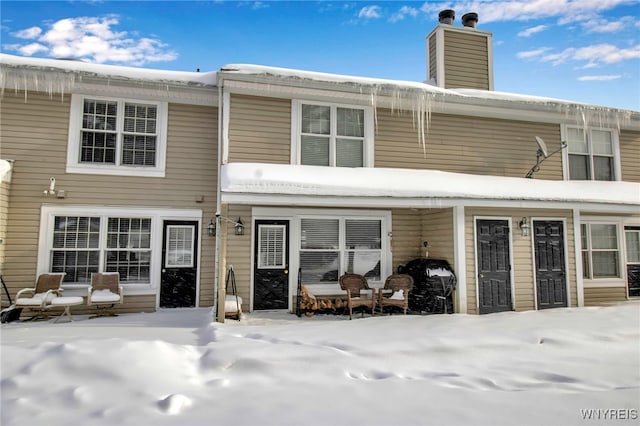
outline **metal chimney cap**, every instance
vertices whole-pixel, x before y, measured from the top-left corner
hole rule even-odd
[[[461,18],[463,26],[468,27],[475,28],[477,24],[478,20],[478,14],[474,12],[470,12],[465,14]]]
[[[455,11],[451,9],[447,9],[440,11],[438,17],[440,23],[447,24],[453,24],[453,22],[455,18]]]

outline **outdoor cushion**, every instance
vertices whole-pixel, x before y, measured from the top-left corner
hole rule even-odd
[[[389,298],[389,299],[396,300],[404,300],[404,292],[401,288],[400,290],[393,292],[393,293]]]
[[[97,303],[114,302],[118,302],[120,299],[120,295],[116,294],[107,289],[102,289],[100,290],[94,290],[91,294],[91,302]]]
[[[44,299],[49,304],[56,296],[56,294],[51,292],[45,292],[43,293],[36,293],[33,297],[27,298],[18,298],[16,302],[17,306],[23,305],[38,306],[42,305]]]
[[[242,298],[239,296],[237,296],[237,304],[236,301],[236,296],[234,295],[226,295],[225,302],[225,307],[224,309],[225,313],[234,313],[240,311],[241,311],[241,306],[237,306],[242,304]]]

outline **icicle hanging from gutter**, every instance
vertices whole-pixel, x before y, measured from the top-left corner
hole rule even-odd
[[[2,91],[0,95],[4,95],[4,90],[13,90],[17,93],[24,91],[25,101],[27,100],[27,95],[28,91],[34,91],[45,92],[51,97],[58,93],[63,99],[65,94],[70,94],[76,82],[76,74],[69,72],[64,72],[47,70],[9,67],[2,67],[0,70],[0,86]]]
[[[421,146],[424,154],[426,157],[426,149],[427,137],[431,120],[432,109],[438,98],[443,96],[439,93],[435,93],[427,89],[413,88],[405,88],[397,86],[369,85],[364,84],[359,87],[360,93],[366,95],[373,110],[375,127],[377,128],[377,110],[381,103],[391,109],[392,113],[411,112],[413,127],[417,129],[418,137],[418,142]]]

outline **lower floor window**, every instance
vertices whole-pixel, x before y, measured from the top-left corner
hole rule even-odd
[[[66,272],[65,282],[70,283],[86,284],[90,283],[92,272],[119,272],[121,283],[150,283],[151,249],[151,218],[131,218],[100,216],[56,216],[54,220],[53,241],[50,251],[50,271],[55,272]]]
[[[306,284],[312,284],[337,283],[340,276],[345,273],[355,273],[363,275],[370,281],[381,281],[381,271],[380,267],[383,255],[382,238],[383,219],[336,218],[302,218],[300,229],[300,264],[302,281]]]
[[[615,224],[591,223],[582,223],[581,228],[583,276],[588,279],[609,278],[620,278],[620,253],[618,239],[618,226]]]

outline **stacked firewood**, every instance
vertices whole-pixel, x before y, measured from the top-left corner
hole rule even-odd
[[[305,316],[313,316],[316,311],[328,312],[329,311],[335,311],[344,308],[346,305],[346,301],[341,298],[335,298],[337,299],[323,297],[319,298],[309,292],[305,286],[301,286],[300,303],[300,309],[305,312]]]
[[[318,303],[316,299],[313,295],[309,293],[308,289],[304,286],[301,286],[300,297],[300,309],[305,312],[305,316],[313,316],[315,312],[318,308]]]

